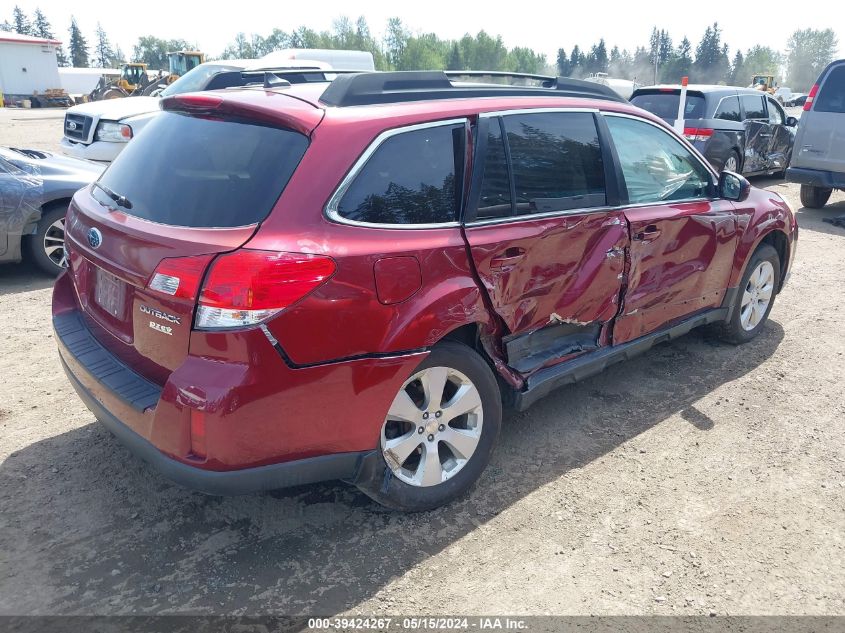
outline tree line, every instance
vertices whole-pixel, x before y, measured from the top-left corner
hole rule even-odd
[[[648,43],[631,51],[614,46],[609,48],[603,38],[587,49],[576,44],[568,51],[559,47],[555,61],[550,62],[545,55],[526,47],[508,48],[500,35],[491,35],[482,30],[474,35],[468,33],[459,39],[442,39],[434,33],[416,33],[396,17],[389,19],[383,38],[375,37],[363,16],[354,21],[345,16],[334,21],[331,30],[317,31],[303,25],[288,32],[275,27],[268,35],[238,33],[220,55],[221,59],[255,59],[275,50],[290,48],[354,49],[372,52],[378,70],[412,70],[423,69],[484,70],[557,75],[581,78],[597,73],[634,80],[641,84],[676,83],[685,75],[694,82],[747,86],[755,73],[773,74],[794,90],[808,90],[820,72],[836,55],[838,42],[833,30],[798,29],[786,41],[784,51],[758,45],[731,54],[718,23],[707,26],[695,49],[686,35],[676,46],[667,30],[653,28]],[[67,56],[62,46],[56,51],[60,65],[116,67],[126,60],[119,46],[113,45],[99,22],[90,41],[83,34],[75,18],[71,16]],[[139,38],[132,52],[132,61],[147,63],[151,69],[168,69],[167,51],[195,49],[196,45],[182,39],[167,40],[147,35]],[[51,25],[38,8],[30,19],[17,5],[10,20],[0,24],[1,29],[55,40]]]

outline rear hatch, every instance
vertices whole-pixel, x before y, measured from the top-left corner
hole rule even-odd
[[[216,96],[186,95],[165,100],[165,112],[153,120],[126,148],[96,183],[77,193],[70,208],[67,223],[71,273],[80,307],[99,341],[144,376],[161,384],[187,355],[198,290],[206,268],[216,254],[234,250],[246,242],[271,211],[309,145],[309,135],[322,118],[322,110],[289,97],[258,91],[231,101]]]
[[[814,87],[804,107],[797,134],[792,166],[845,174],[845,62],[832,66],[820,79],[818,87]]]

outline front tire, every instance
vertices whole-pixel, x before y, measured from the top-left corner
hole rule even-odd
[[[55,276],[67,267],[65,244],[65,217],[67,209],[67,202],[45,207],[42,211],[42,216],[37,225],[36,233],[27,237],[26,247],[30,258],[40,269],[49,274]]]
[[[807,208],[816,209],[821,209],[826,205],[832,193],[832,189],[816,187],[802,184],[800,188],[800,198],[803,206]]]
[[[437,345],[402,386],[394,400],[382,426],[376,466],[365,481],[356,481],[356,485],[372,499],[391,509],[415,512],[429,510],[448,503],[465,494],[478,479],[489,461],[501,427],[502,408],[500,391],[492,370],[474,349],[456,342],[446,341]]]
[[[730,319],[716,329],[721,339],[734,344],[743,344],[757,337],[764,327],[774,303],[775,296],[780,283],[780,259],[776,250],[770,244],[761,244],[750,259],[740,283]]]

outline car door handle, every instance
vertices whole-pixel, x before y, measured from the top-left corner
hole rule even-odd
[[[656,225],[652,224],[645,226],[642,231],[635,234],[634,239],[640,241],[645,241],[650,240],[660,235],[661,231]]]
[[[508,249],[503,253],[491,259],[490,263],[490,267],[494,269],[508,269],[516,265],[525,255],[525,249],[517,247],[513,247]]]

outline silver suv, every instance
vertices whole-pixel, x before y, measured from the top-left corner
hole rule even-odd
[[[832,62],[823,71],[807,98],[796,136],[792,158],[787,174],[787,180],[801,184],[801,202],[807,208],[823,208],[834,189],[845,190],[845,59]]]

